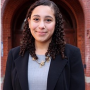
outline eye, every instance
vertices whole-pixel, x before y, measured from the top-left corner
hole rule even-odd
[[[46,19],[46,22],[51,22],[53,20],[49,19]]]
[[[38,21],[40,20],[37,18],[32,19],[37,22]]]

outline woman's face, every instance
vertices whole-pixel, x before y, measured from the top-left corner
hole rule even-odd
[[[54,34],[55,26],[55,19],[54,12],[52,8],[48,6],[40,5],[41,6],[37,6],[32,12],[30,19],[28,19],[29,25],[29,27],[31,31],[32,36],[35,38],[35,41],[44,42],[50,42],[52,38],[53,32]]]

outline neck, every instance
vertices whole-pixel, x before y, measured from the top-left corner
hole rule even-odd
[[[50,41],[48,42],[41,42],[35,41],[36,54],[41,55],[45,55],[46,51],[47,52],[49,45]]]

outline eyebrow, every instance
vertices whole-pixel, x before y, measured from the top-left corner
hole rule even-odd
[[[45,16],[45,18],[52,18],[53,19],[51,16]],[[37,16],[35,17],[41,17],[38,15],[33,15],[33,17]]]
[[[34,18],[34,16],[41,17],[39,15],[33,15]]]

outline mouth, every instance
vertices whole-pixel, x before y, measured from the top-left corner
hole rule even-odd
[[[42,35],[44,35],[48,32],[37,31],[36,30],[37,34]]]

